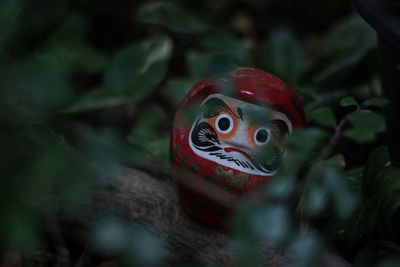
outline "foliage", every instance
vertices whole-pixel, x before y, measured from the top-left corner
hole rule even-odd
[[[229,7],[239,12],[243,8],[223,1],[219,4],[202,3],[201,9],[184,1],[158,1],[141,4],[125,1],[122,5],[91,1],[41,0],[5,0],[0,3],[0,134],[1,138],[0,221],[0,248],[11,247],[29,255],[42,246],[48,219],[55,216],[54,207],[73,209],[89,197],[94,187],[117,163],[146,169],[146,155],[156,156],[168,163],[168,143],[173,111],[193,84],[206,75],[223,73],[237,66],[251,66],[264,69],[280,77],[291,85],[300,97],[306,109],[309,127],[293,133],[286,142],[286,157],[279,175],[273,179],[258,202],[245,202],[236,214],[231,229],[237,249],[238,265],[251,266],[267,261],[254,252],[258,244],[266,242],[282,246],[295,256],[291,266],[316,266],[326,241],[333,244],[338,251],[357,266],[397,266],[400,245],[398,225],[400,202],[400,167],[391,161],[387,149],[381,146],[381,137],[386,129],[382,109],[389,101],[380,97],[380,88],[377,82],[376,37],[372,29],[356,15],[347,13],[323,31],[297,32],[295,25],[265,31],[264,24],[277,25],[262,16],[235,16],[225,19]],[[114,217],[106,217],[91,227],[91,241],[100,253],[119,258],[128,265],[150,266],[159,264],[168,254],[164,242],[141,226],[127,224]],[[244,12],[270,7],[262,1],[249,1]],[[111,15],[115,8],[124,15],[120,20]],[[337,1],[337,7],[347,7],[344,1]]]

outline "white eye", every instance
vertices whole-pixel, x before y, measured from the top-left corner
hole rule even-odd
[[[268,128],[262,127],[256,130],[254,134],[254,140],[257,145],[260,146],[267,144],[270,139],[270,131]]]
[[[230,115],[226,114],[222,114],[218,116],[215,122],[215,127],[218,132],[223,134],[227,134],[232,131],[233,127],[233,121]]]

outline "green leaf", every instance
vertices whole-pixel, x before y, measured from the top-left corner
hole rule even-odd
[[[390,162],[390,159],[387,148],[382,146],[377,148],[372,151],[365,165],[361,181],[361,191],[364,201],[364,208],[363,217],[362,219],[364,232],[369,233],[376,231],[377,226],[381,226],[380,233],[391,227],[385,227],[391,223],[390,217],[397,213],[400,208],[400,179],[400,168]]]
[[[328,136],[326,132],[318,128],[307,128],[309,129],[295,131],[291,134],[289,136],[286,142],[285,147],[287,153],[284,160],[282,162],[284,169],[290,173],[293,172],[297,172],[300,166],[305,162],[311,159],[314,154],[316,149]]]
[[[204,36],[203,40],[201,42],[204,52],[193,50],[189,51],[186,55],[186,61],[189,67],[189,72],[192,79],[199,79],[211,74],[221,74],[232,70],[238,66],[248,66],[251,62],[250,47],[240,40],[236,39],[228,32],[221,30],[215,30]]]
[[[82,72],[95,73],[104,71],[109,62],[108,56],[89,44],[85,39],[89,29],[89,22],[87,17],[79,13],[70,13],[61,26],[51,36],[44,50],[55,55],[62,60],[69,63],[74,72]]]
[[[378,97],[373,98],[369,99],[364,102],[363,101],[363,106],[368,106],[383,107],[389,104],[389,101],[387,99]]]
[[[187,78],[171,78],[167,83],[167,87],[169,95],[171,95],[173,99],[176,104],[182,101],[183,99],[189,91],[194,85],[197,81],[198,80]]]
[[[25,45],[27,41],[32,41],[36,42],[36,39],[41,39],[45,35],[51,32],[59,26],[69,11],[68,2],[64,0],[27,0],[21,1],[17,0],[15,5],[23,6],[21,12],[12,8],[9,6],[11,14],[7,15],[6,17],[10,15],[14,12],[19,14],[13,30],[13,36],[7,39],[7,49],[15,49]]]
[[[399,248],[397,244],[385,241],[380,241],[378,242],[371,242],[360,250],[356,256],[354,262],[354,267],[395,267],[399,266],[400,261],[399,254]]]
[[[299,267],[316,266],[319,261],[323,247],[319,238],[319,237],[314,234],[310,233],[305,233],[298,236],[294,238],[289,245],[288,250],[291,255],[291,260],[287,266],[292,267]]]
[[[3,0],[0,4],[0,43],[2,42],[5,37],[6,36],[10,34],[15,29],[15,25],[19,14],[20,14],[23,7],[23,1],[21,0]]]
[[[19,116],[29,118],[47,116],[52,111],[65,107],[72,99],[72,91],[69,85],[68,76],[70,72],[69,64],[53,55],[49,54],[42,54],[28,57],[22,60],[9,65],[2,70],[1,77],[2,85],[4,89],[1,100],[2,104],[11,108],[9,109],[19,109],[13,111],[12,115],[14,119]]]
[[[304,196],[304,209],[308,214],[313,215],[319,214],[324,211],[328,203],[328,194],[327,190],[323,187],[319,185],[311,185]]]
[[[375,136],[374,132],[370,131],[366,131],[362,129],[354,128],[352,129],[347,130],[344,132],[344,136],[356,142],[361,144],[363,143],[370,142],[374,140]]]
[[[376,34],[372,28],[359,16],[350,16],[345,18],[334,26],[334,28],[325,36],[321,39],[320,44],[320,52],[324,55],[332,57],[340,57],[341,59],[347,57],[351,54],[358,50],[365,48],[371,48],[376,46]]]
[[[127,137],[127,141],[137,147],[146,152],[164,159],[168,160],[169,150],[169,135],[162,135],[159,130],[162,125],[164,114],[156,110],[148,110],[142,114],[131,130]]]
[[[355,106],[357,107],[359,106],[357,101],[356,101],[354,97],[348,96],[343,98],[342,99],[340,102],[340,106],[343,107]]]
[[[311,112],[310,115],[311,119],[318,123],[318,124],[329,127],[335,127],[336,125],[336,120],[335,116],[332,111],[331,108],[325,107],[321,108],[319,108]]]
[[[251,60],[250,48],[248,44],[241,40],[237,39],[230,33],[224,30],[215,30],[205,35],[201,42],[201,43],[205,50],[214,54],[222,54],[228,59],[238,66],[242,66],[250,64]]]
[[[168,62],[172,52],[172,43],[170,39],[166,37],[159,37],[141,42],[141,43],[132,45],[119,51],[112,60],[108,70],[106,70],[104,80],[107,87],[114,89],[115,92],[129,96],[136,102],[141,100],[146,96],[151,93],[155,86],[162,81],[166,73]]]
[[[369,66],[369,64],[360,64],[363,60],[367,60],[372,51],[376,51],[376,33],[362,18],[355,16],[351,16],[344,19],[334,26],[333,30],[321,39],[319,44],[320,58],[315,67],[318,73],[315,77],[315,82],[323,85],[326,87],[337,85],[347,79],[357,79],[349,75],[358,67],[363,70],[365,75],[366,72],[372,72],[367,67],[364,69],[361,68],[365,65]]]
[[[202,33],[208,30],[208,25],[202,20],[196,16],[191,12],[187,10],[180,5],[175,3],[167,2],[157,1],[150,3],[146,4],[140,7],[136,14],[135,18],[143,23],[154,24],[164,27],[172,31],[188,34],[193,34]]]
[[[205,76],[213,74],[221,74],[232,70],[236,68],[238,64],[235,63],[235,59],[229,54],[225,53],[207,53],[195,51],[189,51],[186,55],[186,59],[189,66],[189,70],[191,77],[199,79]]]
[[[381,146],[374,149],[370,154],[364,168],[362,183],[363,184],[362,191],[365,197],[367,197],[376,193],[378,188],[379,188],[379,184],[383,184],[383,180],[381,180],[380,175],[386,166],[390,165],[390,158],[387,147]]]
[[[369,110],[361,110],[350,113],[348,116],[348,119],[356,129],[363,130],[375,133],[383,132],[386,128],[385,120],[383,116],[379,114]]]
[[[132,45],[118,52],[113,58],[108,68],[105,73],[104,86],[85,94],[63,112],[70,113],[98,109],[129,103],[135,103],[140,101],[152,93],[156,86],[164,79],[167,69],[168,64],[172,51],[172,44],[170,39],[165,37],[161,37],[153,39],[147,40],[140,43]],[[86,62],[77,62],[77,64],[83,64],[85,69],[90,70],[93,66],[96,70],[97,65],[91,66],[84,63]]]
[[[346,166],[346,162],[345,157],[341,154],[337,154],[333,156],[328,160],[328,164],[335,166],[341,169],[344,169]]]
[[[345,179],[343,173],[339,170],[335,168],[330,167],[326,167],[323,171],[324,184],[327,189],[332,197],[336,213],[341,219],[345,219],[351,217],[359,202],[358,196],[353,192],[349,181]]]
[[[261,66],[269,72],[281,78],[291,84],[296,83],[303,72],[305,68],[304,52],[300,44],[294,37],[290,31],[284,29],[272,33],[270,37],[261,44],[260,49],[260,54]]]
[[[393,257],[387,258],[381,262],[378,266],[379,267],[395,267],[400,266],[400,259],[397,255],[397,257]],[[398,251],[397,253],[399,253]]]
[[[61,112],[68,113],[72,113],[89,111],[121,105],[133,102],[133,100],[127,96],[123,94],[119,94],[108,88],[99,88],[84,95],[78,99],[70,106]]]
[[[71,44],[76,43],[81,43],[86,41],[86,36],[89,30],[90,22],[88,17],[78,12],[71,12],[64,20],[63,22],[51,36],[48,41],[53,45]]]

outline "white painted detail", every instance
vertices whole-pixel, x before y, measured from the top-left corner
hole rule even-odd
[[[189,134],[189,144],[193,152],[200,157],[207,159],[216,163],[245,173],[263,176],[270,176],[275,175],[276,171],[271,172],[264,169],[262,170],[256,168],[249,158],[245,154],[252,156],[259,150],[252,145],[248,139],[248,131],[251,118],[250,114],[266,115],[265,121],[278,119],[284,121],[289,129],[289,133],[292,132],[292,124],[285,114],[277,111],[262,107],[239,100],[219,94],[211,94],[202,102],[202,106],[208,99],[216,97],[228,104],[242,109],[243,113],[243,120],[240,120],[241,123],[236,131],[234,136],[228,141],[220,140],[220,150],[213,152],[208,152],[197,149],[195,145],[192,142],[191,137],[193,130],[197,123],[201,122],[203,119],[200,113],[194,121]],[[218,116],[214,125],[212,125],[216,131],[218,131],[223,134],[226,134],[232,131],[233,127],[233,121],[230,115],[223,113]],[[218,127],[218,121],[223,118],[228,118],[231,123],[230,127],[225,131],[221,131]],[[226,152],[224,149],[230,150],[232,148],[243,151],[245,155],[235,150]],[[268,128],[262,126],[257,130],[267,129],[269,134],[271,134]],[[268,139],[267,141],[260,145],[268,143]],[[256,134],[254,134],[255,139]]]

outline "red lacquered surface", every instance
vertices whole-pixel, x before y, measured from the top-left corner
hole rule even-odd
[[[302,104],[291,88],[285,83],[276,77],[263,71],[252,68],[238,68],[224,76],[208,76],[199,81],[190,91],[180,105],[175,115],[170,144],[170,153],[173,166],[173,175],[177,188],[177,192],[182,206],[187,213],[201,222],[217,226],[225,226],[229,220],[230,214],[237,200],[244,196],[252,193],[262,184],[267,184],[276,172],[277,159],[256,159],[256,152],[268,146],[278,147],[282,136],[286,133],[305,126],[305,117]],[[254,113],[263,115],[265,110],[265,125],[259,122],[255,123],[250,115]],[[264,135],[256,133],[263,131]],[[223,123],[217,124],[222,119]]]

